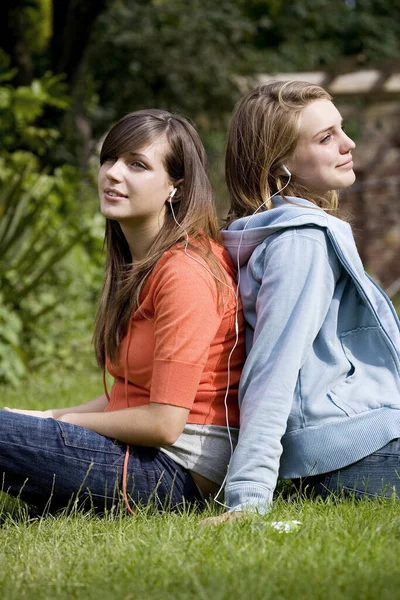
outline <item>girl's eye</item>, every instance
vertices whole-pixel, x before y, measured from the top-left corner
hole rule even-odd
[[[326,143],[330,140],[331,136],[331,134],[327,134],[320,142],[322,145],[322,143]]]
[[[130,163],[130,166],[136,168],[144,169],[146,168],[144,164],[138,161],[134,161]]]

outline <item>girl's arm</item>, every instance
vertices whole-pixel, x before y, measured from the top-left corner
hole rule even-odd
[[[103,412],[109,402],[104,394],[95,399],[85,403],[71,407],[48,409],[44,411],[36,410],[28,410],[4,407],[4,410],[17,413],[44,418],[51,418],[58,419],[62,416],[68,413],[84,413]]]
[[[241,410],[241,424],[238,444],[231,461],[226,488],[226,504],[233,510],[239,511],[244,508],[255,508],[260,512],[265,512],[271,502],[278,476],[280,458],[282,451],[281,438],[285,433],[300,369],[324,321],[332,299],[340,267],[323,230],[315,228],[286,230],[267,245],[265,252],[252,267],[254,277],[260,284],[256,301],[256,320],[253,343],[244,367],[240,388]]]
[[[34,410],[13,409],[4,407],[7,411],[43,418],[52,418],[87,428],[107,437],[115,438],[125,443],[149,446],[172,445],[183,431],[189,413],[188,409],[165,404],[152,403],[149,405],[125,409],[112,412],[103,412],[109,402],[104,394],[102,396],[83,404],[71,407],[50,409],[44,411]]]
[[[102,413],[65,413],[59,420],[82,426],[105,436],[117,439],[125,443],[146,446],[172,445],[183,431],[198,390],[202,374],[209,355],[211,345],[221,324],[223,314],[219,307],[215,279],[202,265],[185,255],[181,250],[167,257],[154,273],[150,292],[154,307],[154,349],[149,404]]]
[[[108,412],[73,412],[65,413],[57,420],[81,426],[94,431],[104,436],[114,438],[124,443],[145,446],[151,446],[172,445],[183,431],[188,418],[189,410],[184,408],[163,404],[151,403],[147,405]]]

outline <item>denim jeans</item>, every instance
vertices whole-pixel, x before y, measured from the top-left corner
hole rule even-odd
[[[0,476],[2,480],[1,490],[26,502],[40,511],[47,510],[53,512],[73,505],[86,508],[93,508],[97,513],[113,510],[124,505],[121,499],[122,477],[126,445],[81,427],[57,421],[51,418],[45,419],[0,410]],[[173,509],[184,503],[201,502],[201,495],[189,472],[156,448],[131,446],[128,466],[127,493],[132,505],[154,503],[158,509]]]
[[[335,471],[319,475],[307,477],[295,481],[296,486],[307,495],[313,497],[318,496],[325,498],[332,495],[351,496],[357,499],[365,497],[390,497],[394,495],[400,498],[400,437],[393,440],[381,449],[357,462]]]

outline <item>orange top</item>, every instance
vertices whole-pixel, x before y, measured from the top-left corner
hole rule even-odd
[[[165,253],[157,263],[143,288],[140,298],[140,308],[134,312],[129,325],[129,331],[121,343],[118,362],[114,365],[107,359],[107,369],[115,379],[111,392],[110,402],[106,410],[115,410],[142,405],[152,402],[169,404],[190,409],[188,423],[226,425],[224,401],[228,380],[228,358],[235,342],[235,321],[236,299],[232,290],[222,285],[223,303],[221,308],[218,297],[216,280],[206,268],[210,269],[207,263],[195,252],[188,250],[191,258],[185,254],[184,248],[177,246]],[[230,387],[228,396],[229,424],[234,427],[239,425],[238,396],[238,385],[245,356],[244,343],[244,325],[241,305],[238,312],[239,325],[239,340],[230,362]],[[228,273],[227,282],[235,290],[234,270],[227,251],[212,241],[213,252]],[[125,376],[127,380],[127,391],[124,384]]]

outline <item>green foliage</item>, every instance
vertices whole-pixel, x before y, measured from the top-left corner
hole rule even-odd
[[[84,321],[86,334],[89,328],[87,323],[90,303],[94,306],[92,274],[87,267],[88,258],[84,249],[84,243],[98,239],[98,255],[100,251],[102,225],[97,222],[86,224],[76,203],[76,198],[83,195],[77,174],[70,168],[58,169],[53,175],[27,171],[21,175],[15,175],[8,183],[0,182],[0,256],[0,278],[2,282],[2,296],[0,300],[0,381],[16,382],[29,366],[37,366],[51,362],[55,368],[58,361],[66,356],[66,333],[73,334]],[[75,286],[79,283],[84,286],[86,312],[82,308],[81,295]],[[74,261],[67,255],[80,242],[80,254]],[[77,275],[76,271],[82,267],[86,268],[86,277]],[[77,335],[76,347],[82,342],[82,335]],[[51,322],[53,331],[47,326]]]
[[[58,369],[62,360],[69,367],[85,364],[81,348],[88,347],[101,277],[101,253],[102,221],[94,218],[94,193],[87,181],[82,183],[82,173],[87,173],[97,138],[115,120],[130,110],[151,106],[173,109],[193,118],[207,147],[221,215],[225,215],[227,196],[222,174],[226,127],[233,104],[240,93],[237,76],[265,72],[332,67],[349,57],[360,65],[400,56],[400,0],[271,0],[203,0],[120,0],[95,4],[100,8],[87,20],[89,33],[99,11],[104,10],[92,34],[76,53],[64,49],[74,49],[74,32],[89,4],[79,0],[61,5],[49,0],[20,0],[5,6],[12,36],[3,35],[3,43],[12,58],[13,69],[7,55],[0,48],[0,275],[3,281],[0,302],[0,380],[16,382],[28,368]],[[47,70],[65,70],[66,76],[54,75]],[[16,76],[25,85],[16,85]]]
[[[52,0],[28,0],[20,1],[14,3],[8,14],[9,27],[15,32],[17,32],[24,46],[28,46],[32,52],[37,53],[43,52],[46,48],[52,32]]]
[[[66,87],[63,81],[63,76],[57,76],[47,73],[40,79],[33,79],[29,86],[13,87],[12,80],[15,75],[15,70],[9,70],[7,57],[0,52],[0,155],[23,149],[36,154],[43,154],[54,146],[60,136],[58,129],[41,125],[39,120],[44,114],[46,109],[50,107],[60,110],[66,110],[69,106],[70,101],[66,94]]]
[[[91,223],[90,230],[86,232],[84,237],[58,265],[56,276],[49,271],[41,282],[40,289],[36,294],[29,294],[23,304],[24,310],[34,315],[33,319],[26,324],[26,335],[30,341],[29,367],[35,370],[39,369],[47,374],[64,372],[68,370],[75,372],[92,370],[95,364],[93,349],[91,343],[95,313],[102,282],[101,252],[104,224],[101,216],[97,215]]]
[[[32,17],[33,27],[30,28],[31,34],[32,46],[36,53],[44,52],[46,49],[52,34],[52,0],[36,0],[36,10],[32,12]]]
[[[174,0],[120,0],[112,3],[97,24],[86,60],[85,80],[90,81],[89,88],[96,90],[101,101],[94,117],[102,123],[106,123],[126,112],[147,106],[156,106],[179,110],[195,119],[202,131],[223,125],[224,116],[230,111],[239,92],[236,85],[236,75],[250,75],[255,72],[293,71],[331,66],[350,56],[362,64],[400,57],[400,2],[391,0],[296,0],[287,3],[282,0],[222,1]]]
[[[6,82],[0,85],[1,120],[0,126],[0,274],[2,284],[0,302],[0,381],[15,384],[33,367],[48,366],[55,368],[86,339],[88,348],[89,315],[92,323],[95,302],[93,285],[99,286],[99,258],[101,250],[102,224],[92,219],[90,204],[86,199],[91,196],[91,188],[86,189],[81,181],[81,174],[75,167],[64,165],[53,170],[40,168],[37,155],[53,145],[60,135],[56,130],[37,124],[48,106],[64,109],[69,105],[60,79],[47,74],[43,79],[26,86],[14,88]],[[89,269],[87,248],[94,252],[94,267]],[[80,250],[74,260],[69,256],[78,243]],[[83,265],[86,269],[86,276],[74,276]],[[76,338],[67,351],[66,340],[76,334]],[[78,282],[85,286],[83,294],[75,289]],[[9,80],[6,74],[2,81]]]
[[[95,131],[101,133],[123,114],[145,107],[159,107],[178,112],[193,119],[205,144],[210,160],[213,181],[221,214],[226,213],[226,193],[222,175],[226,125],[228,116],[239,93],[237,75],[250,73],[254,62],[252,42],[256,24],[244,13],[245,0],[198,1],[194,0],[120,0],[111,4],[99,20],[93,36],[85,63],[85,101]]]
[[[400,294],[397,294],[395,298],[394,299],[394,306],[396,311],[400,318]]]
[[[29,172],[22,176],[18,176],[15,182],[0,188],[0,208],[2,215],[0,230],[0,252],[2,256],[3,296],[12,299],[14,306],[19,306],[22,300],[37,287],[38,283],[50,269],[54,267],[69,251],[82,236],[84,229],[79,224],[78,214],[74,217],[69,215],[71,198],[76,193],[77,183],[71,176],[70,168],[65,174],[61,169],[53,176]]]
[[[5,305],[3,299],[2,295],[0,295],[0,382],[7,382],[16,385],[26,372],[24,361],[21,355],[20,340],[22,329],[22,322],[17,313]]]
[[[289,3],[282,0],[257,0],[247,4],[247,15],[256,25],[257,32],[253,42],[259,50],[259,59],[258,70],[266,72],[306,70],[334,66],[345,58],[353,57],[359,64],[366,64],[400,57],[400,2],[391,0],[295,0]]]
[[[250,42],[254,25],[243,13],[244,1],[220,0],[217,4],[212,0],[199,1],[173,0],[164,1],[156,0],[122,0],[110,4],[109,9],[100,20],[90,49],[86,76],[93,77],[101,100],[97,117],[110,119],[132,110],[148,106],[177,109],[192,117],[203,115],[203,120],[221,119],[221,115],[230,109],[233,97],[237,91],[234,75],[249,67],[251,49]]]
[[[295,0],[291,3],[280,0],[223,0],[217,3],[212,0],[119,0],[111,3],[99,20],[93,34],[84,65],[85,69],[79,92],[84,88],[86,106],[95,131],[103,133],[110,123],[127,112],[148,106],[154,106],[175,110],[193,118],[204,141],[213,167],[213,179],[217,186],[217,196],[226,205],[226,192],[222,177],[226,126],[233,106],[240,93],[237,86],[238,76],[248,77],[257,72],[269,73],[330,67],[335,69],[341,61],[349,57],[362,64],[400,56],[400,0],[368,0],[364,2],[346,0]]]

